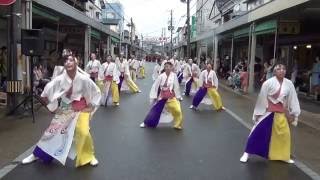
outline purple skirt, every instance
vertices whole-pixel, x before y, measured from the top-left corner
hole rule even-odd
[[[124,78],[123,74],[122,76],[121,74],[119,78],[120,78],[120,83],[118,84],[119,94],[120,92]]]
[[[167,101],[167,99],[162,99],[158,101],[157,102],[157,103],[153,105],[151,109],[147,115],[144,121],[144,123],[147,127],[151,127],[154,128],[158,126],[160,120],[161,114],[164,108]]]
[[[193,100],[192,104],[194,107],[198,107],[198,106],[201,102],[207,93],[207,88],[201,87],[197,92],[194,97]]]
[[[33,152],[34,156],[35,156],[42,160],[43,162],[48,164],[51,163],[54,158],[45,152],[40,148],[37,146],[36,146]]]
[[[249,136],[247,143],[245,152],[250,154],[254,154],[265,158],[268,159],[269,153],[269,147],[272,133],[272,129],[274,118],[274,113],[271,113],[271,114],[264,118],[255,128],[251,133]]]
[[[190,93],[193,81],[193,78],[191,78],[186,84],[185,95],[188,96],[190,95]]]

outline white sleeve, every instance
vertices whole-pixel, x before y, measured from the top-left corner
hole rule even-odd
[[[174,79],[174,89],[175,95],[177,99],[181,99],[180,85],[179,84],[177,76],[175,76]]]
[[[90,66],[88,65],[90,65],[90,61],[89,61],[86,66],[85,69],[86,72],[89,73],[90,73],[89,70],[90,70]]]
[[[155,81],[158,75],[157,68],[157,66],[155,66],[153,70],[152,78],[154,82]]]
[[[300,115],[301,111],[299,102],[296,91],[294,86],[290,81],[290,91],[288,97],[288,108],[290,115],[294,115],[292,116],[297,117]]]
[[[130,71],[128,62],[126,63],[125,64],[125,74],[128,76],[130,76]]]
[[[46,85],[41,95],[41,97],[45,97],[47,98],[49,102],[48,101],[47,107],[49,110],[53,112],[54,111],[58,108],[58,101],[56,93],[59,92],[57,88],[59,87],[59,81],[55,78]]]
[[[118,69],[116,64],[114,64],[113,73],[113,79],[118,85],[120,82],[120,77],[119,79],[120,73]]]
[[[199,87],[202,87],[203,85],[203,83],[205,79],[204,80],[205,75],[205,71],[202,71],[199,77]]]
[[[100,90],[96,84],[91,80],[90,79],[86,79],[85,84],[84,92],[84,96],[86,100],[87,104],[91,104],[92,106],[97,107],[100,105],[101,94]]]
[[[153,84],[151,88],[150,95],[150,99],[157,99],[158,97],[158,90],[160,86],[161,78],[161,76],[158,76],[158,77]]]
[[[103,63],[102,66],[101,64],[98,72],[98,80],[104,80],[105,76],[104,72],[105,74],[105,67]]]
[[[217,90],[218,88],[218,79],[216,74],[213,70],[213,82],[216,87]]]
[[[264,115],[268,106],[268,81],[267,81],[262,85],[261,90],[258,96],[258,97],[254,110],[253,116],[253,120],[256,120],[256,116],[258,115],[261,116],[259,115]]]

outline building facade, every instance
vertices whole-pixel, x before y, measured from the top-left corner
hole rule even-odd
[[[320,56],[319,41],[319,28],[314,26],[319,21],[320,9],[320,2],[316,0],[214,0],[197,0],[197,36],[190,41],[197,44],[197,57],[205,56],[214,59],[215,66],[216,70],[221,70],[223,65],[224,71],[232,72],[236,66],[240,61],[247,62],[250,76],[249,81],[249,90],[252,92],[259,90],[262,83],[261,79],[263,75],[263,64],[267,62],[271,63],[275,60],[276,63],[284,63],[288,68],[288,79],[297,67],[298,75],[297,79],[300,83],[300,90],[307,93],[311,92],[308,73],[311,69],[315,58]]]
[[[6,52],[1,50],[1,67],[7,67],[1,73],[1,79],[8,81],[17,81],[21,82],[21,92],[13,94],[9,93],[6,104],[9,110],[16,105],[19,100],[15,97],[30,91],[30,78],[33,74],[30,70],[30,58],[23,55],[21,51],[21,29],[42,29],[44,36],[44,52],[41,57],[37,57],[34,61],[36,65],[41,65],[47,69],[50,77],[55,65],[63,64],[61,58],[62,50],[66,48],[73,50],[76,54],[82,68],[89,59],[90,52],[96,52],[99,58],[103,59],[106,54],[112,54],[111,47],[111,39],[119,39],[119,35],[116,31],[111,30],[109,26],[102,24],[102,10],[105,6],[104,0],[83,0],[79,1],[67,0],[16,0],[15,3],[9,6],[0,6],[0,45],[2,49],[6,49]],[[2,82],[0,91],[6,92],[7,90]],[[6,57],[6,60],[4,61],[2,57]]]

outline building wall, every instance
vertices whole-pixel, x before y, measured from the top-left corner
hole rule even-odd
[[[99,0],[94,0],[94,3],[93,3],[90,1],[89,0],[86,4],[87,13],[86,11],[87,16],[88,16],[93,19],[100,22],[102,21],[102,14],[101,5]]]

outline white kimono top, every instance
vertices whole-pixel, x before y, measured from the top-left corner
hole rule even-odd
[[[139,60],[139,65],[140,67],[144,67],[145,65],[145,60],[141,60],[140,62]]]
[[[158,97],[158,91],[159,87],[161,90],[164,86],[167,78],[168,78],[167,83],[167,85],[172,93],[172,90],[175,94],[175,96],[177,99],[181,99],[180,87],[178,81],[177,76],[175,73],[171,72],[168,77],[165,72],[161,74],[160,74],[158,78],[155,81],[152,86],[150,93],[150,98],[151,100],[159,98]]]
[[[50,81],[45,87],[43,93],[42,91],[41,97],[47,97],[49,103],[47,106],[50,111],[55,111],[58,107],[58,99],[61,98],[64,103],[69,104],[74,101],[78,101],[82,98],[85,98],[87,104],[91,104],[92,106],[97,107],[100,105],[101,94],[100,90],[94,82],[90,78],[88,75],[78,70],[75,77],[73,81],[71,79],[68,75],[66,71],[63,71],[63,73]],[[72,85],[72,93],[70,97],[66,97],[66,93],[69,91]]]
[[[216,87],[217,90],[218,88],[218,79],[216,74],[215,71],[211,70],[208,74],[208,71],[207,70],[203,70],[200,75],[199,79],[200,87],[204,85],[202,84],[205,83],[211,82],[212,85]]]
[[[122,64],[119,60],[117,63],[118,71],[121,73],[123,73],[128,76],[130,75],[129,66],[129,64],[127,60],[123,59],[123,60]]]
[[[137,70],[139,68],[140,62],[138,60],[134,59],[132,59],[131,63],[130,61],[130,65],[133,69]]]
[[[107,76],[113,76],[113,81],[114,81],[118,84],[120,81],[119,76],[119,72],[116,64],[113,62],[107,63],[109,62],[106,62],[102,64],[102,67],[100,72],[99,75],[100,80],[102,80]]]
[[[276,77],[272,77],[264,82],[261,88],[261,90],[256,103],[253,115],[253,120],[256,120],[256,116],[260,116],[265,114],[267,111],[268,105],[268,101],[269,99],[272,103],[276,104],[280,102],[283,104],[285,109],[288,110],[289,114],[297,118],[300,115],[301,111],[300,107],[299,102],[295,88],[292,82],[289,80],[285,78],[283,80],[281,89],[280,94],[276,99],[271,96],[278,92],[280,88],[280,83]]]
[[[98,73],[101,67],[101,64],[99,60],[90,60],[87,65],[85,69],[86,72],[90,74],[91,73]]]
[[[192,73],[197,75],[195,76],[198,77],[199,77],[199,76],[201,72],[201,71],[198,65],[194,63],[193,63],[191,67]]]
[[[155,68],[154,66],[153,75],[152,76],[154,82],[156,79],[157,79],[161,72],[161,70],[160,72],[161,66],[158,64],[156,64]]]

